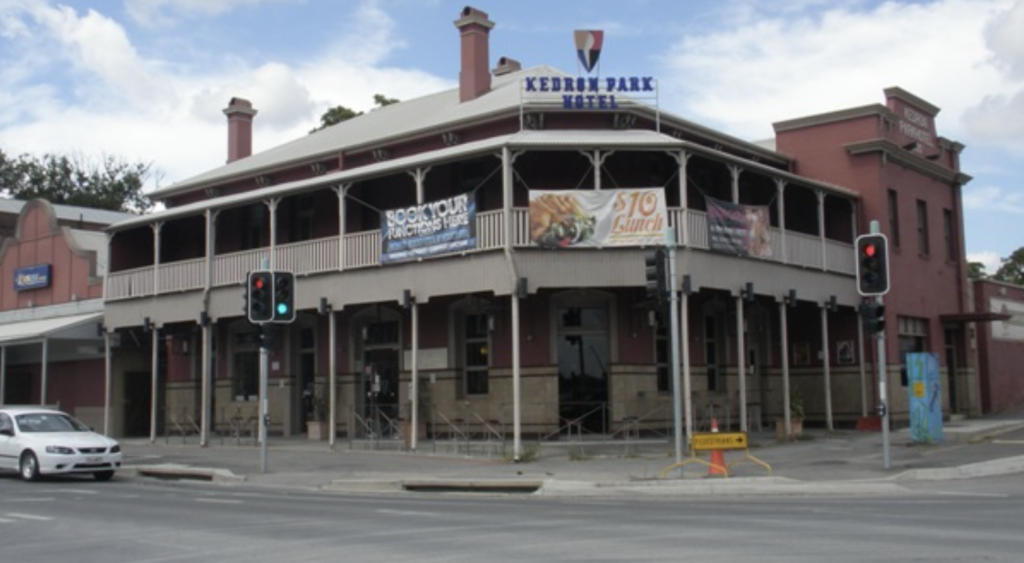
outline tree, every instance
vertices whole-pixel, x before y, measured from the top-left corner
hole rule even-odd
[[[1017,285],[1024,285],[1024,246],[1015,250],[1009,257],[1001,259],[1001,266],[990,279]]]
[[[358,112],[344,106],[339,105],[328,109],[320,118],[320,125],[309,132],[313,133],[363,114],[363,112]],[[387,97],[381,94],[375,94],[373,97],[376,107],[382,107],[400,102],[400,100]]]
[[[987,277],[984,264],[980,262],[968,262],[967,267],[967,276],[969,280],[974,280],[983,279]]]
[[[152,203],[142,190],[145,183],[152,175],[151,164],[133,163],[111,156],[104,156],[99,163],[89,161],[83,157],[72,158],[65,155],[44,154],[41,158],[23,154],[15,158],[10,158],[0,149],[0,190],[10,197],[25,200],[40,198],[52,203],[138,213],[144,212],[153,207]]]

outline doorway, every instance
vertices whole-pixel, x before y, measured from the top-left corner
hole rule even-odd
[[[362,375],[359,387],[362,404],[358,411],[362,415],[367,432],[376,437],[398,437],[398,418],[400,414],[399,372],[400,368],[399,344],[400,324],[398,320],[381,318],[379,313],[376,317],[362,320]]]
[[[124,415],[124,437],[141,437],[150,435],[151,393],[152,385],[150,372],[125,372]],[[162,426],[162,417],[157,417],[158,426]]]
[[[608,310],[605,305],[560,307],[556,311],[558,327],[556,352],[559,377],[559,426],[570,426],[571,431],[583,430],[593,433],[608,433],[608,365],[609,361]]]

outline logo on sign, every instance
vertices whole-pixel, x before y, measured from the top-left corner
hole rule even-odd
[[[599,60],[603,44],[604,31],[600,30],[575,30],[574,37],[579,61],[588,73],[592,72]]]

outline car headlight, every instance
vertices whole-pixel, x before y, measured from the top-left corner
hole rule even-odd
[[[72,455],[75,453],[73,449],[68,447],[62,446],[46,446],[46,452],[51,454]]]
[[[116,444],[109,449],[110,453],[119,453],[121,452],[121,448],[119,444]]]

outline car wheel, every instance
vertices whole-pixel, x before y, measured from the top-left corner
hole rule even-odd
[[[39,479],[39,467],[38,460],[35,454],[30,451],[26,451],[22,456],[20,462],[20,474],[23,480],[28,481],[33,481]]]
[[[96,481],[103,482],[110,481],[114,475],[115,471],[100,471],[92,473],[94,477]]]

